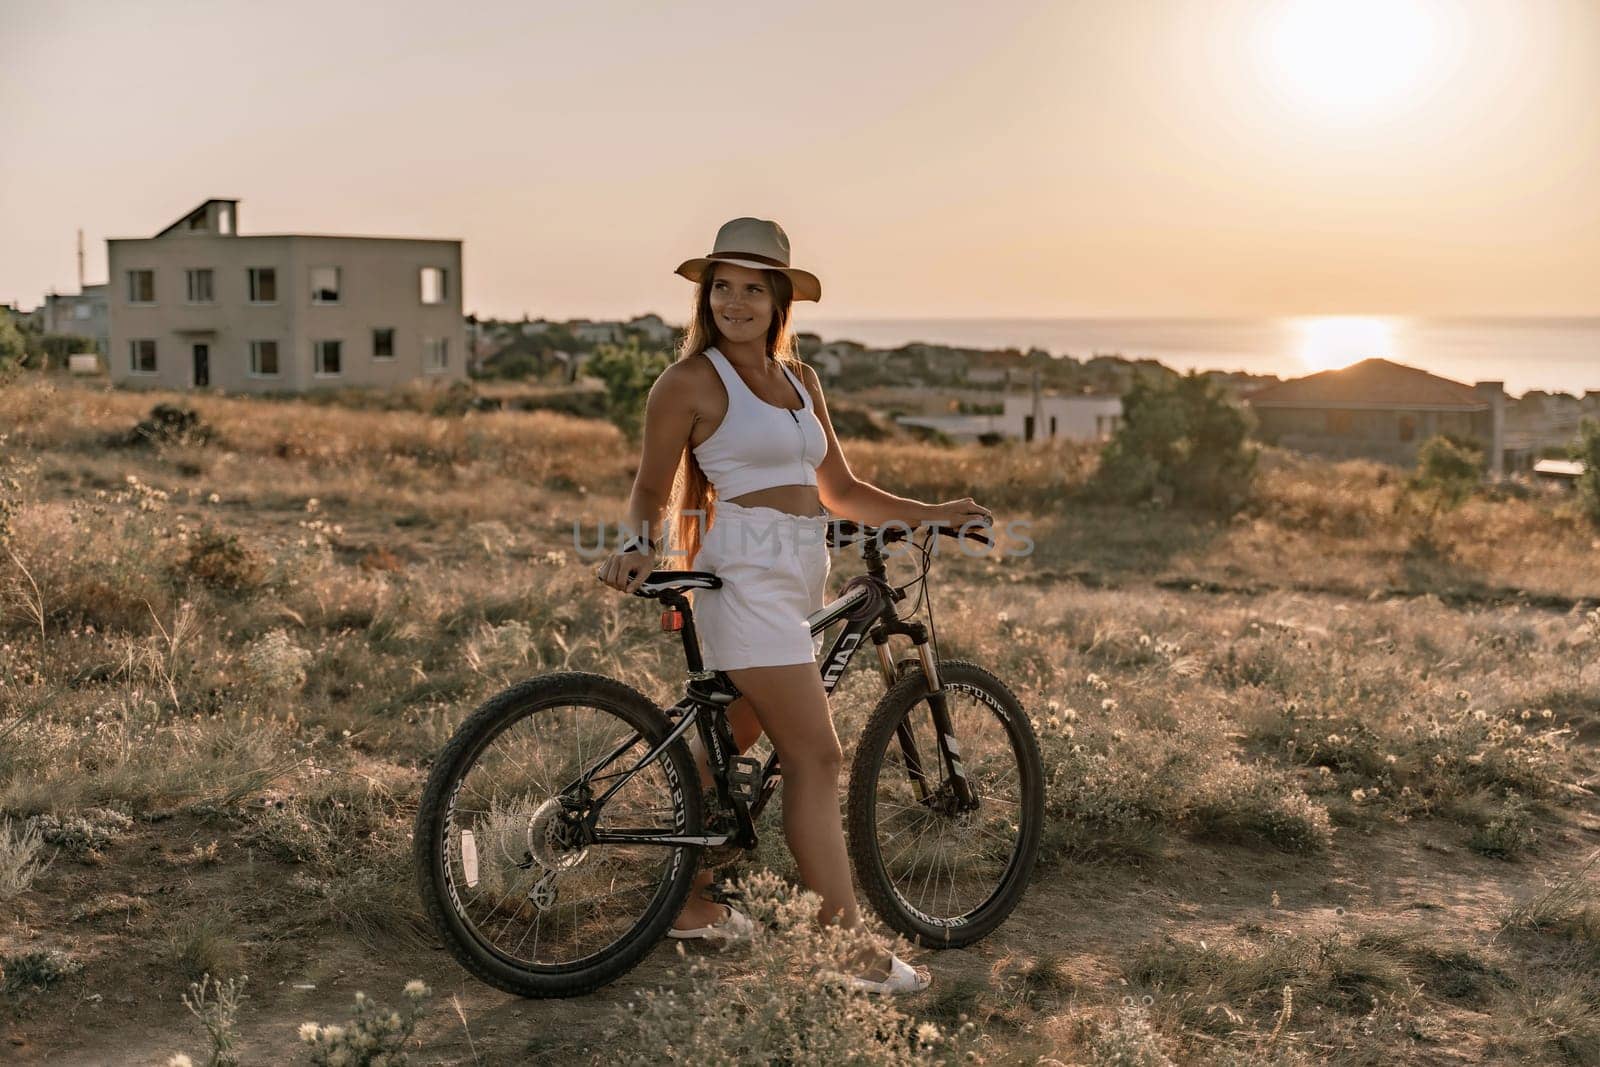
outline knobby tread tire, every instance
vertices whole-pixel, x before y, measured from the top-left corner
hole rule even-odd
[[[955,928],[930,924],[907,911],[892,888],[877,843],[874,801],[879,770],[889,745],[896,743],[895,728],[928,693],[921,665],[907,671],[877,703],[859,740],[851,770],[847,804],[847,845],[856,880],[879,915],[890,928],[922,946],[939,949],[965,947],[988,935],[1010,915],[1023,896],[1037,860],[1044,813],[1043,769],[1037,739],[1019,700],[1004,682],[982,667],[963,661],[942,661],[938,668],[945,686],[962,685],[985,691],[1008,717],[1020,760],[1019,775],[1022,784],[1021,837],[1015,860],[1002,881],[1002,888],[967,922]]]
[[[488,952],[473,936],[450,906],[444,868],[448,853],[440,839],[452,789],[460,774],[463,761],[477,756],[481,747],[505,725],[538,709],[576,700],[597,704],[630,724],[653,746],[669,733],[668,721],[654,703],[637,690],[615,679],[586,672],[555,672],[520,682],[487,699],[464,720],[435,760],[421,798],[413,840],[413,858],[421,899],[434,929],[454,957],[473,975],[500,990],[531,998],[578,996],[594,991],[629,972],[659,943],[687,900],[702,850],[692,846],[657,907],[610,953],[587,966],[534,971],[512,965]],[[679,801],[684,807],[686,835],[703,832],[698,773],[686,745],[680,740],[664,753],[680,783]]]

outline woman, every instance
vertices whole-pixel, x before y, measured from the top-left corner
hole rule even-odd
[[[627,529],[647,531],[651,540],[632,539],[601,565],[599,578],[617,589],[633,592],[657,564],[654,539],[670,501],[675,539],[686,555],[673,565],[718,572],[724,587],[696,594],[695,615],[706,668],[725,671],[743,696],[729,708],[730,723],[741,752],[766,731],[783,767],[784,834],[807,887],[822,898],[819,920],[855,928],[860,921],[837,802],[843,753],[832,724],[806,616],[822,606],[830,559],[821,533],[830,514],[870,525],[993,521],[989,512],[969,498],[934,505],[893,495],[854,476],[840,450],[816,373],[797,358],[789,325],[793,300],[820,300],[820,283],[813,274],[789,266],[789,239],[774,221],[739,217],[720,228],[711,254],[684,262],[675,272],[697,283],[694,314],[675,361],[656,380],[647,401],[641,461],[628,506]],[[748,927],[749,919],[705,896],[712,875],[704,871],[671,934],[719,940]],[[853,983],[872,992],[910,992],[926,987],[928,975],[885,951],[858,961]],[[704,510],[706,529],[681,514],[693,509]],[[709,785],[703,754],[699,753],[703,783]]]

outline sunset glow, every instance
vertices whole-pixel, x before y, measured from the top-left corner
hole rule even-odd
[[[1362,119],[1405,98],[1424,84],[1437,62],[1439,40],[1446,28],[1437,7],[1414,0],[1289,0],[1267,16],[1261,48],[1270,80],[1299,107],[1328,119]]]
[[[1593,279],[1600,274],[1600,2],[1583,0],[1167,0],[1157,3],[933,5],[907,0],[715,7],[594,0],[573,6],[487,0],[465,18],[452,6],[401,0],[375,25],[369,5],[286,0],[270,5],[98,4],[8,0],[0,106],[0,301],[29,305],[78,285],[77,230],[84,231],[84,281],[106,281],[108,238],[141,236],[206,197],[238,198],[244,232],[409,235],[464,241],[463,295],[467,310],[494,316],[683,317],[689,292],[670,267],[705,251],[720,224],[742,214],[781,221],[797,264],[822,278],[824,297],[806,319],[1386,316],[1586,316],[1600,313]],[[138,57],[140,99],[186,101],[127,122],[105,122],[105,103],[126,92],[129,57]],[[783,71],[829,70],[799,92],[750,92],[736,73],[752,65]],[[37,165],[84,151],[83,130],[95,159],[117,159],[117,168]],[[685,90],[701,57],[710,57],[716,91]]]
[[[1304,366],[1312,372],[1341,368],[1368,358],[1395,358],[1395,327],[1387,319],[1346,316],[1293,319],[1293,328],[1298,336],[1297,353]]]

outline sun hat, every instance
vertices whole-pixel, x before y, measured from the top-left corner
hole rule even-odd
[[[687,260],[676,269],[675,273],[692,281],[699,282],[708,266],[714,263],[728,263],[751,268],[779,270],[792,281],[795,300],[820,301],[821,289],[819,278],[809,272],[789,266],[790,250],[788,238],[782,228],[775,221],[744,217],[729,220],[718,230],[713,249],[707,256]]]

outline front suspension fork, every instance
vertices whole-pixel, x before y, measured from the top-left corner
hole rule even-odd
[[[925,640],[913,641],[927,685],[931,719],[935,730],[940,760],[949,773],[951,788],[960,810],[969,811],[977,808],[977,801],[966,775],[950,716],[946,692],[943,688],[930,644]],[[905,759],[907,773],[920,800],[926,802],[931,796],[927,773],[915,738],[908,723],[902,720],[895,730]],[[888,684],[892,686],[898,678],[886,638],[875,644],[881,669]]]

